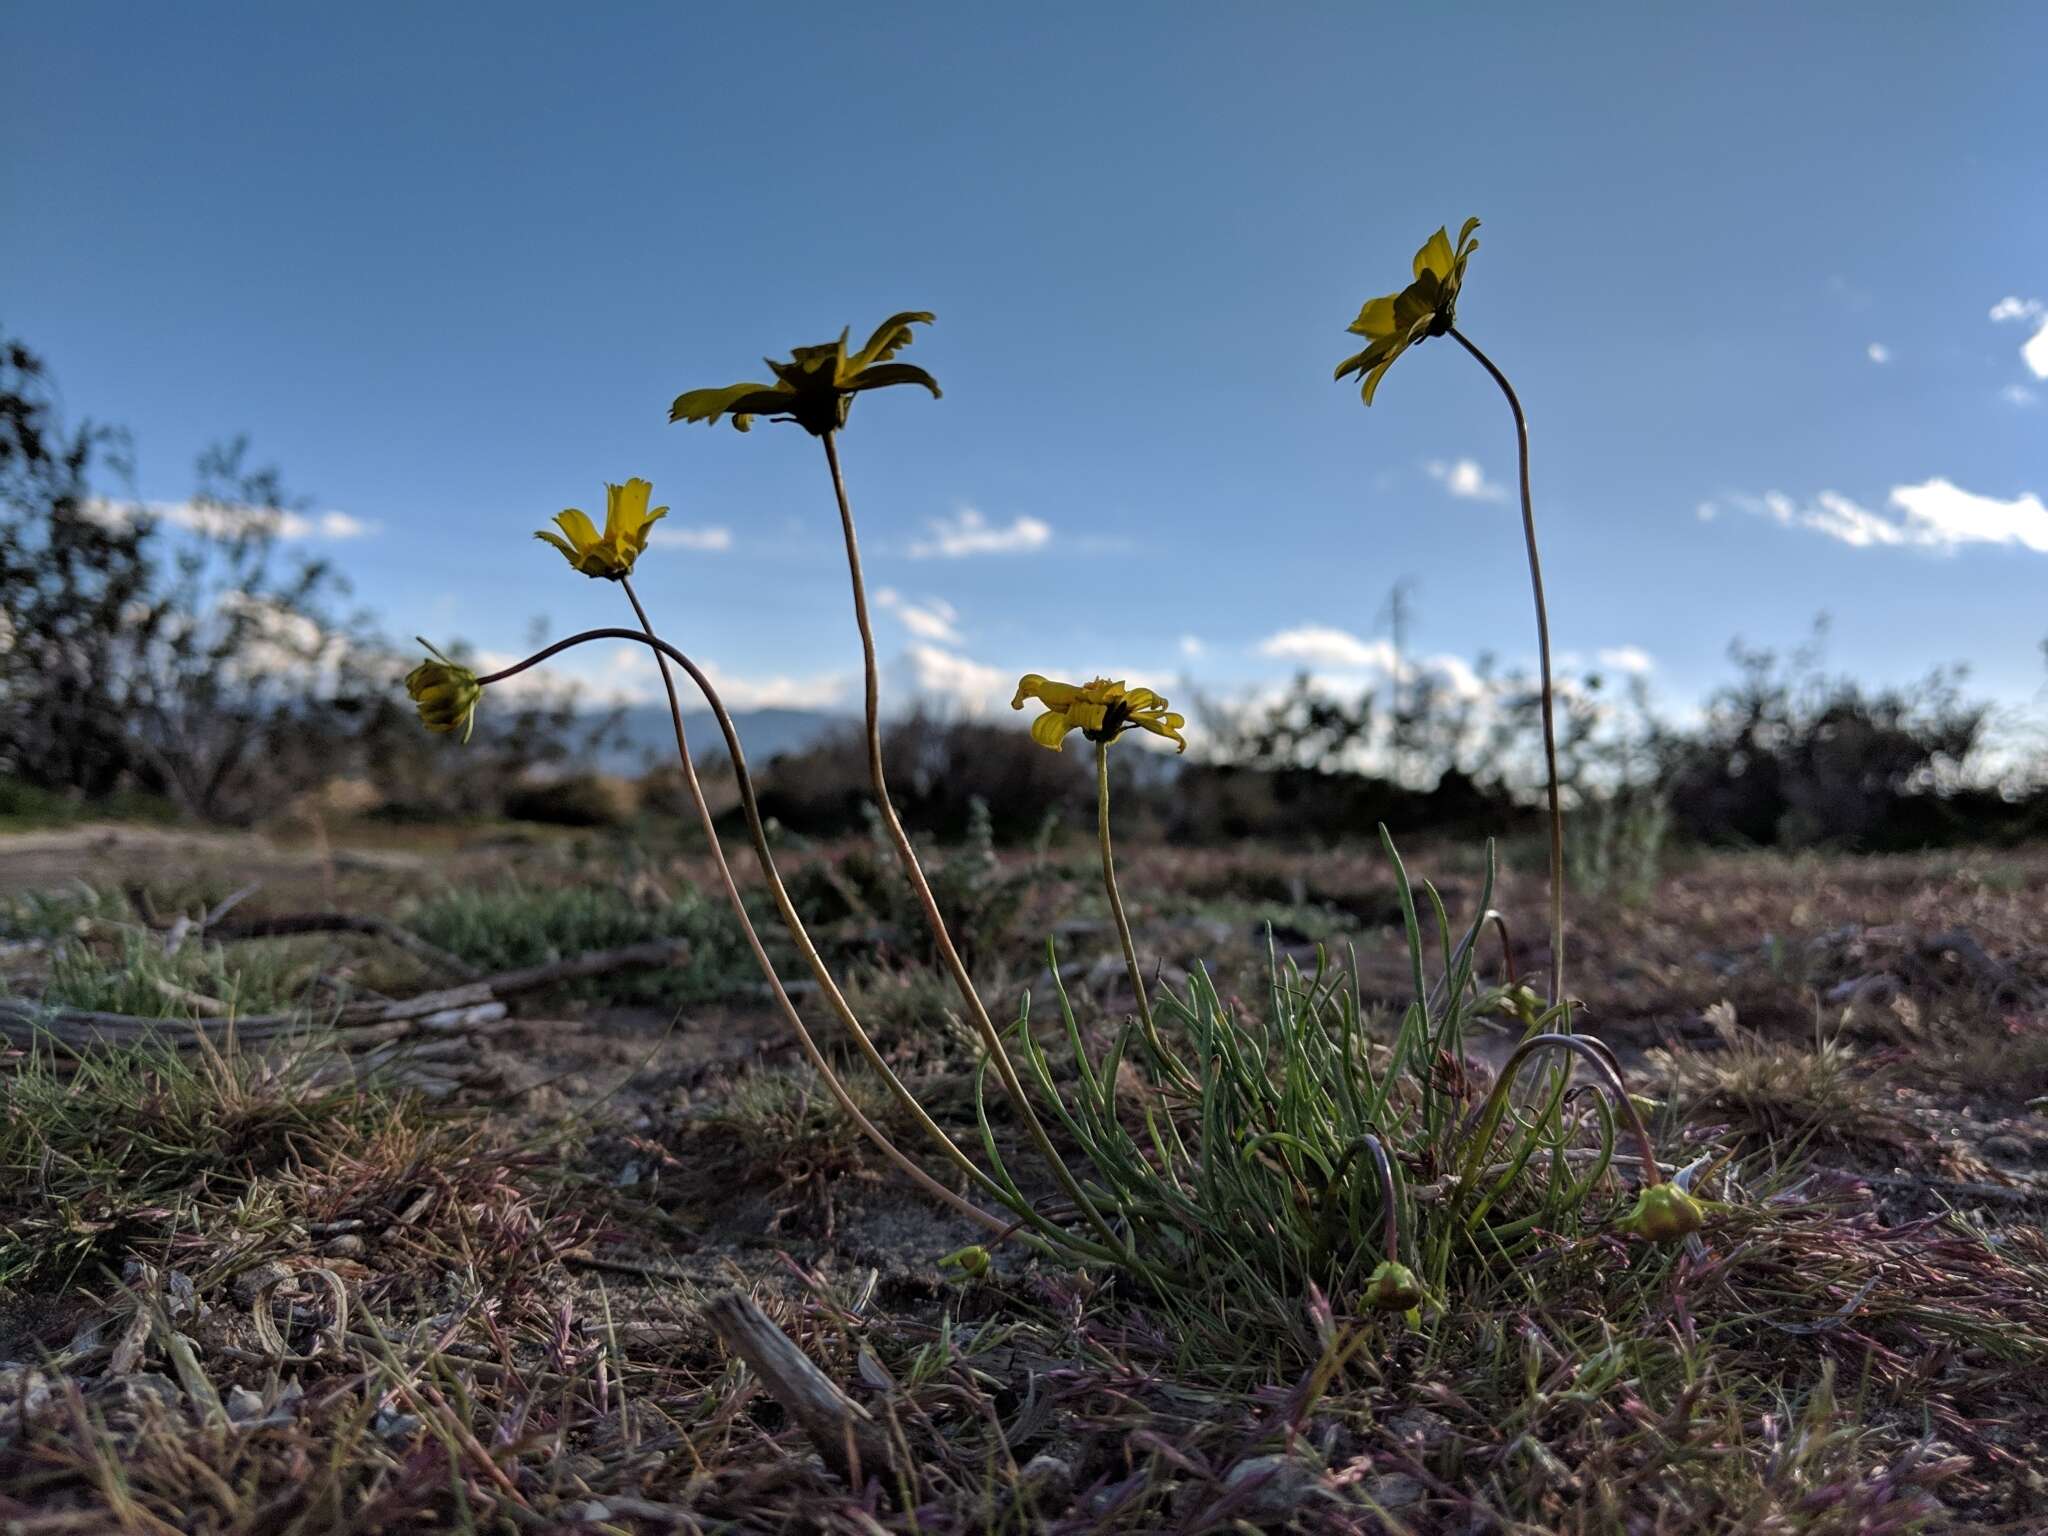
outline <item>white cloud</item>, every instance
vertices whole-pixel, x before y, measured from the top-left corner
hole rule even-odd
[[[2037,403],[2040,398],[2037,392],[2022,384],[2015,383],[2007,386],[2001,392],[2001,399],[2014,406],[2024,408]]]
[[[980,511],[964,507],[954,518],[929,520],[930,538],[912,543],[909,553],[915,558],[960,558],[984,554],[1007,554],[1033,551],[1042,548],[1051,540],[1052,530],[1043,520],[1021,515],[1005,526],[992,526]]]
[[[1769,518],[1784,526],[1815,532],[1853,547],[1910,547],[1950,552],[1965,544],[2017,545],[2039,553],[2048,553],[2048,508],[2031,492],[2007,501],[1966,491],[1939,476],[1920,484],[1893,487],[1888,496],[1889,512],[1876,512],[1831,489],[1804,503],[1776,490],[1760,496],[1734,495],[1727,503],[1744,512]],[[1713,503],[1704,503],[1699,512],[1708,521],[1717,509]]]
[[[1499,501],[1505,499],[1507,492],[1504,487],[1487,479],[1481,466],[1472,459],[1463,458],[1450,462],[1431,460],[1425,466],[1427,473],[1442,484],[1452,496],[1464,499]]]
[[[2021,349],[2022,360],[2037,379],[2048,379],[2048,320],[2044,320],[2040,327]]]
[[[1872,342],[1866,349],[1866,355],[1872,363],[1879,365],[1887,364],[1891,359],[1892,354],[1889,348],[1882,343]]]
[[[671,547],[703,552],[722,552],[732,549],[733,540],[729,529],[721,526],[690,527],[686,526],[668,526],[664,523],[649,529],[648,541],[651,545]]]
[[[366,536],[376,531],[377,525],[341,511],[328,511],[310,515],[287,509],[239,506],[194,501],[135,503],[95,500],[85,503],[81,510],[90,519],[108,528],[126,528],[142,517],[190,532],[224,538],[266,529],[276,539],[293,541],[317,538],[339,541]]]
[[[1999,300],[1989,311],[1989,318],[1995,323],[2019,323],[2038,326],[2022,346],[2021,358],[2036,379],[2048,379],[2048,306],[2038,299],[2023,299],[2010,295]]]
[[[892,612],[914,636],[924,641],[955,645],[962,641],[956,626],[959,615],[957,609],[943,599],[928,597],[916,603],[905,601],[894,588],[882,588],[876,594],[877,605]]]
[[[1206,645],[1200,638],[1190,634],[1183,634],[1178,641],[1178,650],[1183,657],[1193,659],[1201,657],[1206,652]]]
[[[1596,654],[1599,662],[1612,670],[1638,675],[1647,674],[1655,668],[1654,659],[1642,648],[1631,645],[1600,649]]]
[[[1937,477],[1918,485],[1895,487],[1890,494],[1890,504],[1904,512],[1913,542],[1947,548],[1966,543],[2017,544],[2038,553],[2048,553],[2048,508],[2037,495],[2029,494],[2006,501],[1965,491],[1944,478]]]
[[[1262,641],[1257,648],[1260,655],[1321,667],[1344,669],[1375,669],[1392,672],[1395,653],[1390,642],[1383,639],[1366,640],[1334,627],[1310,624],[1278,632]]]
[[[912,645],[908,652],[918,692],[948,701],[970,714],[981,714],[1009,699],[1016,679],[994,668],[929,644]]]

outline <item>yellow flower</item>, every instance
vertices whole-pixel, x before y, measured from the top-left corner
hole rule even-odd
[[[1643,1188],[1631,1212],[1616,1225],[1622,1230],[1632,1232],[1656,1243],[1675,1242],[1699,1230],[1706,1214],[1701,1203],[1686,1191],[1669,1181],[1662,1181]]]
[[[406,675],[405,688],[416,705],[422,723],[429,731],[451,733],[460,725],[465,743],[470,739],[476,705],[483,692],[475,672],[450,661],[434,647],[422,639],[421,643],[435,658],[423,662]]]
[[[1067,732],[1080,729],[1090,741],[1107,742],[1134,726],[1174,741],[1183,752],[1187,744],[1181,730],[1187,723],[1182,715],[1166,710],[1167,701],[1149,689],[1128,689],[1123,682],[1097,678],[1084,685],[1056,683],[1038,674],[1028,674],[1021,678],[1011,707],[1021,710],[1027,698],[1044,702],[1048,710],[1031,724],[1032,739],[1051,750],[1060,750]]]
[[[541,530],[534,535],[559,549],[574,569],[588,576],[619,580],[631,573],[636,559],[646,547],[651,524],[666,515],[668,507],[648,509],[652,484],[636,477],[622,486],[607,484],[606,526],[601,537],[591,519],[579,509],[566,509],[554,519],[562,534]]]
[[[928,372],[911,364],[888,361],[914,339],[911,325],[933,323],[931,312],[901,312],[882,323],[858,353],[848,354],[846,330],[835,342],[794,348],[790,362],[763,360],[776,377],[774,384],[751,382],[685,392],[673,402],[670,420],[714,423],[727,415],[737,430],[748,431],[756,414],[778,421],[794,421],[817,437],[844,426],[855,393],[906,383],[924,387],[937,399],[942,391]]]
[[[1334,376],[1340,380],[1354,372],[1362,378],[1362,400],[1370,406],[1380,378],[1407,347],[1428,338],[1445,335],[1452,327],[1467,262],[1480,243],[1473,236],[1481,221],[1473,217],[1463,224],[1455,250],[1442,227],[1418,250],[1413,263],[1414,280],[1399,292],[1368,300],[1348,330],[1369,340],[1366,349],[1340,363]]]

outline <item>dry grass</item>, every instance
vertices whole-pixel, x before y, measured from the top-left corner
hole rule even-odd
[[[1589,944],[1588,994],[1638,999],[1664,1087],[1702,1151],[1739,1152],[1716,1186],[1730,1206],[1682,1251],[1554,1233],[1473,1284],[1421,1332],[1303,1291],[1285,1328],[1313,1342],[1308,1364],[1207,1371],[1157,1307],[1110,1275],[1002,1255],[986,1282],[943,1283],[934,1261],[964,1237],[878,1169],[838,1113],[783,1059],[720,1067],[664,1056],[628,1083],[604,1016],[562,1003],[533,1037],[556,1058],[589,1040],[591,1089],[544,1117],[517,1101],[440,1110],[375,1084],[321,1082],[311,1060],[132,1054],[14,1062],[0,1117],[0,1434],[0,1517],[10,1532],[833,1531],[1743,1532],[1877,1533],[2039,1529],[2048,1509],[2030,1461],[2048,1421],[2048,1255],[2024,1196],[1894,1223],[1854,1171],[1890,1169],[1930,1145],[1925,1117],[1897,1114],[1896,1088],[1953,1093],[1955,1054],[1812,1027],[1834,960],[1731,974],[1701,952],[1763,956],[1755,914],[1802,907],[1783,952],[1844,925],[1930,911],[1925,883],[1953,878],[1992,958],[2025,976],[2025,941],[1999,925],[2037,886],[1918,867],[1883,887],[1862,867],[1754,865],[1748,887],[1710,860]],[[841,1481],[697,1316],[708,1295],[744,1288],[882,1425],[893,1452],[864,1488]],[[1239,923],[1250,900],[1352,917],[1371,966],[1387,939],[1368,862],[1249,853],[1209,870],[1217,898],[1183,917],[1146,902],[1154,939],[1170,949],[1178,921]],[[921,1074],[965,1064],[914,972],[875,970],[862,994],[896,1001],[896,1047]],[[1669,1021],[1733,994],[1744,1012],[1693,1049]],[[1948,981],[1904,976],[1926,1029],[1963,1016]],[[1952,1097],[1958,1138],[1996,1122]],[[990,958],[1028,980],[1037,962],[1022,951]],[[969,1105],[940,1091],[950,1124],[969,1129]]]

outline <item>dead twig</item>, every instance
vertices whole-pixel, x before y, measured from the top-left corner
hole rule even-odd
[[[889,1467],[888,1442],[869,1413],[840,1390],[750,1298],[734,1291],[712,1299],[701,1313],[727,1348],[747,1364],[771,1395],[803,1429],[825,1462],[855,1490],[863,1488],[866,1475]]]

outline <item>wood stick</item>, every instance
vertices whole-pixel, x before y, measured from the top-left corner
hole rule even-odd
[[[890,1465],[886,1441],[869,1412],[841,1391],[749,1297],[733,1292],[716,1297],[703,1307],[702,1315],[728,1349],[745,1362],[779,1404],[801,1426],[825,1462],[857,1492],[868,1475],[880,1473]]]
[[[686,959],[690,946],[683,940],[660,940],[574,956],[544,965],[511,970],[406,999],[350,1004],[325,1020],[305,1012],[245,1016],[239,1019],[160,1019],[68,1009],[47,1009],[20,999],[0,999],[0,1040],[26,1046],[41,1037],[74,1046],[133,1043],[154,1038],[187,1047],[227,1041],[253,1042],[328,1027],[347,1038],[352,1030],[363,1030],[362,1039],[382,1041],[411,1032],[452,1033],[487,1026],[503,1018],[505,999],[556,984],[622,970],[672,965]],[[378,1027],[400,1024],[409,1026],[400,1032]]]

